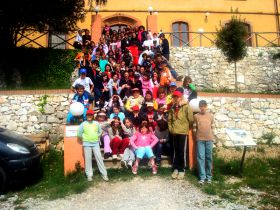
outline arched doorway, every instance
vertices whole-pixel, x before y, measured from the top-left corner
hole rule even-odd
[[[102,19],[102,26],[104,27],[105,24],[109,26],[111,26],[115,28],[113,29],[117,29],[121,27],[137,27],[141,25],[141,21],[136,18],[129,15],[123,14],[121,13],[117,13],[111,16],[107,17],[106,17]]]

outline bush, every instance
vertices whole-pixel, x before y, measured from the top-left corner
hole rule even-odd
[[[68,50],[54,49],[42,48],[38,49],[34,48],[16,48],[4,54],[0,62],[0,71],[2,70],[5,75],[5,81],[7,84],[7,88],[14,88],[16,79],[14,75],[15,70],[19,72],[21,79],[21,84],[19,88],[24,89],[46,89],[65,88],[69,88],[70,84],[70,78],[74,68],[75,50]]]

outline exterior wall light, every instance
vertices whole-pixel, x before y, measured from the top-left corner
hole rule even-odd
[[[153,12],[153,7],[151,6],[148,7],[148,12],[149,12],[151,16]]]
[[[100,9],[97,5],[94,9],[94,10],[96,14],[97,15]]]

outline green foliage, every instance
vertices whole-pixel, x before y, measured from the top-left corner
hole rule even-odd
[[[15,49],[8,51],[0,62],[0,65],[4,72],[8,88],[13,88],[12,76],[11,72],[15,69],[19,71],[22,81],[22,88],[27,89],[50,89],[65,88],[69,88],[69,84],[70,78],[74,68],[75,51],[73,50],[48,49],[46,48],[38,49],[32,48],[15,48]],[[16,62],[14,61],[16,56]]]
[[[219,30],[218,30],[216,43],[217,47],[221,50],[229,62],[236,62],[242,59],[246,56],[247,50],[246,44],[246,40],[245,40],[248,35],[246,29],[240,19],[233,15],[231,21]]]
[[[275,60],[280,59],[280,51],[278,49],[278,52],[274,54],[273,54],[272,58]]]
[[[39,110],[43,115],[45,112],[44,106],[47,104],[47,98],[50,96],[46,95],[42,95],[44,96],[40,97],[40,101],[38,105],[39,109]]]
[[[79,20],[83,19],[85,15],[84,8],[84,0],[40,0],[42,1],[32,0],[25,1],[17,0],[11,1],[5,1],[5,4],[1,4],[0,9],[1,13],[0,26],[0,48],[11,48],[15,47],[18,41],[24,36],[20,35],[26,32],[30,33],[29,29],[33,29],[40,32],[44,30],[51,29],[57,32],[65,32],[76,29],[76,24]]]
[[[273,132],[270,132],[263,134],[261,138],[266,141],[266,143],[270,146],[272,146],[274,142],[273,143],[275,136],[276,138],[276,134],[272,131]]]

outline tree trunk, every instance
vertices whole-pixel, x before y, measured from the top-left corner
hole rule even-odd
[[[237,68],[236,61],[234,61],[235,73],[235,92],[238,92],[237,81]]]

